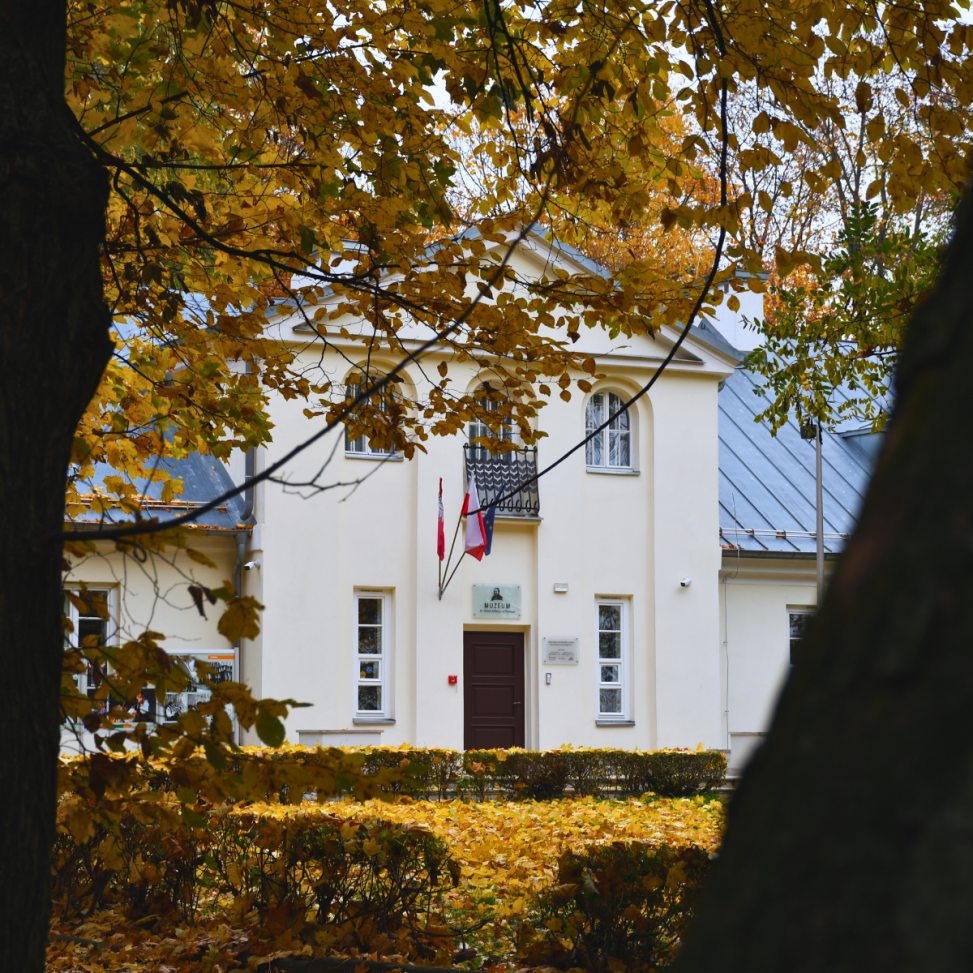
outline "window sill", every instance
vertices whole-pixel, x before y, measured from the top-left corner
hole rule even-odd
[[[397,721],[393,718],[379,717],[357,717],[352,720],[353,725],[394,725]]]
[[[629,476],[640,476],[640,470],[622,468],[600,467],[587,466],[585,470],[589,473],[614,475]]]
[[[611,726],[632,727],[636,725],[634,720],[606,719],[596,719],[596,726]]]
[[[404,456],[397,454],[388,455],[384,454],[359,453],[346,451],[344,455],[346,459],[361,460],[368,460],[378,462],[392,461],[393,462],[403,462]]]

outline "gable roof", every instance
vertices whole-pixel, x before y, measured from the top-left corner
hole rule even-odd
[[[147,518],[157,518],[163,522],[185,513],[219,496],[234,487],[234,483],[222,462],[211,455],[192,453],[179,460],[165,459],[160,464],[174,477],[182,481],[184,490],[170,504],[159,501],[163,483],[141,479],[134,482],[142,498],[142,515]],[[189,526],[210,530],[235,530],[241,522],[245,505],[244,494],[239,494],[203,515]],[[132,515],[117,508],[104,515],[89,510],[85,514],[70,521],[73,526],[103,527],[110,524],[131,523],[135,520]],[[106,464],[98,463],[92,478],[79,485],[80,492],[97,487],[103,490],[105,476],[117,476],[119,472]]]
[[[790,419],[773,438],[768,424],[753,421],[763,409],[759,378],[741,367],[725,383],[719,395],[719,478],[720,544],[722,548],[756,553],[813,556],[815,549],[815,447],[813,441],[802,440],[798,424]],[[872,457],[851,438],[825,431],[822,438],[824,531],[825,553],[840,552],[854,527],[870,478]]]

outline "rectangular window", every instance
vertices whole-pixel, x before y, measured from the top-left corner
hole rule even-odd
[[[64,648],[95,647],[107,644],[113,633],[111,624],[112,594],[110,589],[88,588],[86,594],[77,589],[66,590],[64,596],[64,614],[71,624],[71,631],[65,631]],[[107,662],[100,665],[89,663],[85,672],[73,675],[74,681],[79,691],[92,699],[97,689],[109,676]],[[107,712],[110,704],[106,699],[100,711]],[[108,618],[101,617],[107,611]]]
[[[807,629],[813,616],[813,609],[789,612],[789,657],[790,665],[794,666],[799,656],[800,646],[806,635]]]
[[[599,718],[625,720],[627,684],[628,677],[626,658],[627,624],[627,605],[625,601],[598,601],[597,608],[598,665]]]
[[[362,593],[356,595],[356,712],[360,717],[382,717],[388,714],[388,701],[387,697],[388,681],[387,663],[389,657],[387,611],[387,597],[379,593]]]

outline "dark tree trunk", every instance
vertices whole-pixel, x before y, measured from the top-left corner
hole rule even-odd
[[[0,0],[0,672],[4,673],[5,693],[0,709],[0,969],[6,973],[39,973],[43,969],[50,911],[49,859],[54,833],[59,726],[58,703],[62,656],[60,532],[63,528],[65,481],[73,435],[110,356],[109,314],[103,300],[98,248],[103,239],[108,178],[74,136],[63,96],[66,4],[49,0]]]
[[[767,742],[747,769],[730,809],[728,833],[714,875],[677,966],[678,973],[837,973],[970,971],[973,967],[973,426],[971,405],[973,352],[973,198],[967,193],[941,285],[913,320],[900,366],[898,404],[860,522],[779,703]]]

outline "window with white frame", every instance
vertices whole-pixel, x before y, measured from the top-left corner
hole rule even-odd
[[[387,596],[381,593],[366,592],[356,594],[356,714],[361,717],[383,717],[388,715],[388,671],[389,647],[387,609]]]
[[[385,431],[386,426],[390,433],[396,410],[401,410],[402,405],[400,401],[396,401],[396,395],[391,383],[380,391],[370,396],[369,400],[356,407],[356,417],[363,420],[366,428],[357,430],[354,439],[348,426],[345,427],[345,455],[387,457],[396,453]],[[361,375],[358,383],[349,383],[346,387],[346,402],[355,399],[363,388],[361,382],[372,384],[384,377],[379,373],[374,373],[368,379]]]
[[[64,595],[64,615],[70,623],[70,630],[65,632],[64,642],[65,648],[95,647],[106,645],[112,636],[111,620],[111,609],[112,593],[110,589],[92,587],[83,592],[78,589],[66,589]],[[85,671],[74,675],[74,681],[79,691],[92,699],[97,689],[109,677],[109,668],[106,662],[99,664],[89,661]],[[108,712],[111,703],[106,699],[101,707],[101,712]]]
[[[627,603],[622,600],[602,600],[597,603],[598,677],[598,717],[605,720],[618,719],[626,719],[628,681],[626,653],[627,635]]]
[[[486,417],[476,417],[469,423],[468,428],[469,442],[484,456],[490,455],[488,447],[475,441],[479,438],[496,439],[511,442],[515,440],[515,432],[513,422],[510,416],[498,414],[499,428],[493,429]],[[503,402],[489,398],[482,387],[475,396],[476,403],[485,413],[498,413]]]
[[[586,435],[590,435],[612,416],[610,423],[586,443],[586,465],[591,468],[632,469],[631,425],[629,411],[620,411],[625,401],[613,392],[597,392],[588,399],[585,415]]]

